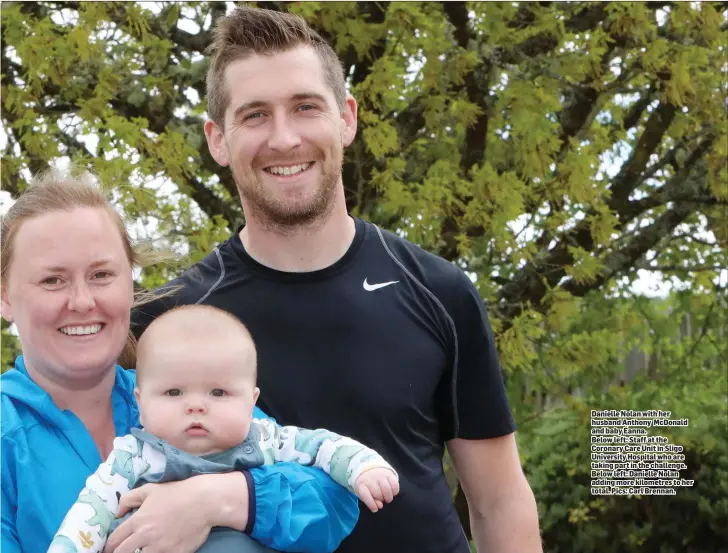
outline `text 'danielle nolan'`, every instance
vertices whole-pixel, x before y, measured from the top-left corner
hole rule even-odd
[[[681,472],[687,469],[682,446],[670,443],[667,438],[659,434],[662,429],[688,426],[688,418],[672,418],[672,411],[652,410],[643,411],[627,410],[592,410],[590,450],[591,464],[591,494],[632,496],[655,495],[676,495],[676,489],[693,486],[694,480],[682,478]]]

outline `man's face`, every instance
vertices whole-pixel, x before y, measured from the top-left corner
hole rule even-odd
[[[341,172],[344,148],[352,142],[356,129],[356,102],[349,96],[343,108],[337,105],[333,92],[326,81],[321,61],[311,47],[300,47],[270,56],[255,56],[233,62],[227,68],[225,77],[229,100],[222,129],[210,121],[205,127],[211,152],[219,164],[230,166],[241,196],[246,217],[277,228],[288,228],[318,220],[332,209],[338,186],[341,186]]]

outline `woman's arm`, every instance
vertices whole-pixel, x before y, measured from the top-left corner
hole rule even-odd
[[[201,544],[212,526],[228,527],[247,533],[257,541],[282,552],[294,551],[300,553],[327,553],[336,549],[351,532],[358,520],[359,508],[356,496],[337,484],[320,469],[300,466],[296,463],[280,463],[241,472],[196,476],[186,481],[144,485],[123,496],[120,502],[118,516],[122,516],[130,509],[141,506],[140,511],[128,519],[110,536],[105,552],[117,549],[119,553],[132,553],[135,549],[134,534],[141,532],[143,525],[151,534],[162,528],[174,528],[174,532],[166,531],[163,538],[155,543],[161,552],[191,553],[197,549],[189,544]],[[257,407],[255,418],[267,418]]]
[[[3,553],[22,553],[17,534],[14,517],[15,509],[12,499],[9,497],[10,491],[10,486],[5,486],[5,482],[3,482],[2,491],[2,501],[0,549]]]
[[[17,503],[16,484],[13,480],[13,472],[11,469],[11,459],[15,457],[9,453],[14,442],[6,441],[3,436],[2,445],[3,452],[2,459],[2,468],[1,475],[2,485],[0,511],[1,520],[0,539],[0,550],[4,553],[22,553],[16,527],[16,517]]]
[[[357,497],[335,482],[320,469],[302,466],[296,463],[285,462],[249,470],[254,483],[255,508],[251,510],[255,519],[248,526],[252,537],[273,549],[306,553],[326,553],[334,551],[351,532],[358,521],[359,509]]]
[[[306,467],[294,462],[281,462],[251,469],[242,473],[232,473],[219,490],[224,499],[217,507],[219,517],[215,525],[231,527],[248,533],[255,539],[273,549],[284,552],[313,553],[327,553],[335,550],[352,531],[358,520],[359,510],[357,497],[338,484],[328,475],[318,468]],[[253,416],[263,423],[277,424],[256,406]]]
[[[265,545],[283,552],[293,551],[303,553],[327,553],[338,548],[339,544],[350,534],[359,519],[358,497],[336,482],[319,468],[303,466],[295,462],[280,462],[249,470],[248,484],[251,490],[249,508],[250,514],[245,531]],[[276,421],[256,406],[252,416],[263,423],[271,423],[277,426]]]
[[[298,553],[326,553],[334,551],[353,529],[357,521],[359,510],[356,496],[337,484],[320,469],[301,466],[295,463],[279,463],[242,472],[202,475],[178,482],[144,485],[123,496],[120,502],[119,516],[135,506],[141,509],[118,527],[107,542],[105,552],[133,553],[137,547],[145,545],[142,533],[154,537],[155,549],[161,552],[192,553],[203,543],[212,526],[230,527],[250,534],[256,541],[282,552],[294,551]]]

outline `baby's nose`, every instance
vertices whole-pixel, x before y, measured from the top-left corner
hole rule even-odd
[[[189,402],[186,407],[186,414],[202,413],[206,413],[206,406],[201,402]]]

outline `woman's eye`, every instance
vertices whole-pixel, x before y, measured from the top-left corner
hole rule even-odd
[[[106,271],[100,271],[94,274],[94,279],[103,279],[108,278],[111,274],[110,272]]]
[[[54,286],[60,284],[60,278],[56,277],[48,277],[42,281],[42,283],[47,285]]]
[[[164,393],[167,395],[171,397],[175,397],[183,395],[182,394],[181,390],[177,389],[171,389]]]
[[[226,393],[224,390],[220,389],[213,389],[210,394],[216,397],[222,397],[227,394]]]

